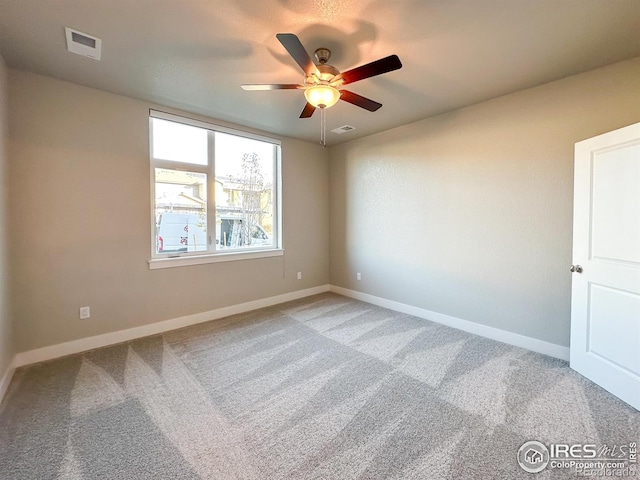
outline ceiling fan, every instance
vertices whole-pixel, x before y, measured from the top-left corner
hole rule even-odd
[[[333,106],[338,100],[342,100],[372,112],[378,110],[382,104],[342,88],[345,85],[392,71],[400,69],[402,65],[397,55],[392,55],[352,69],[342,73],[335,67],[327,63],[332,55],[328,48],[318,48],[314,53],[318,63],[314,63],[296,35],[289,33],[279,33],[276,37],[295,61],[302,69],[305,75],[304,83],[296,84],[244,84],[240,86],[245,90],[269,90],[298,89],[303,90],[307,102],[299,118],[310,118],[317,108],[324,109]]]

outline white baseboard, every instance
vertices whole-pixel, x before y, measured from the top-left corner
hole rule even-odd
[[[163,321],[129,329],[94,336],[28,351],[17,354],[13,363],[13,368],[19,367],[48,360],[120,343],[193,325],[282,303],[330,291],[330,285],[319,286],[235,305]]]
[[[345,296],[403,313],[411,315],[481,336],[564,360],[569,361],[569,348],[504,330],[465,320],[455,317],[413,306],[337,286],[331,285],[329,291]]]
[[[0,382],[0,403],[1,403],[7,391],[12,378],[15,371],[16,365],[16,358],[14,357],[4,373]]]

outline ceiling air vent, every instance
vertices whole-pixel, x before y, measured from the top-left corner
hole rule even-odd
[[[101,56],[101,39],[72,29],[68,27],[65,27],[67,46],[67,51],[91,58],[95,60],[100,60]]]
[[[331,131],[337,134],[342,134],[350,131],[355,129],[355,127],[348,125],[344,125],[344,126],[334,129]]]

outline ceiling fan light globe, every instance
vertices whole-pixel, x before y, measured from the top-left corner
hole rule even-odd
[[[334,105],[340,99],[340,92],[335,88],[328,85],[316,85],[305,90],[304,94],[308,102],[315,107],[320,108],[328,108]]]

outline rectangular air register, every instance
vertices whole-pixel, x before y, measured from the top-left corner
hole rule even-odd
[[[344,126],[331,130],[333,132],[337,134],[342,134],[355,129],[355,127],[348,125],[344,125]]]
[[[101,56],[101,39],[72,29],[68,27],[65,27],[66,38],[67,42],[67,51],[91,58],[95,60],[100,60]]]

